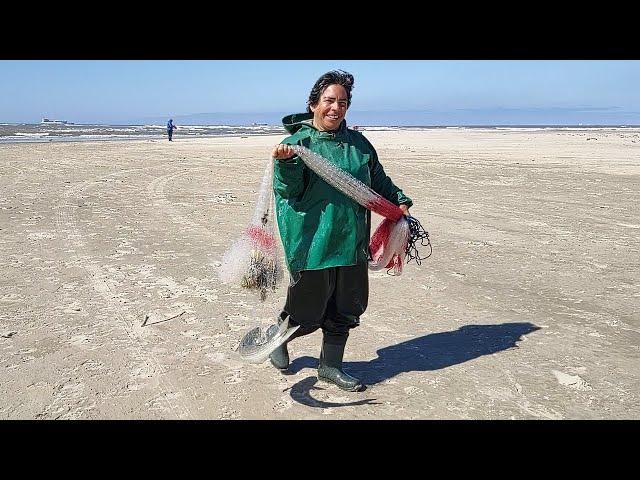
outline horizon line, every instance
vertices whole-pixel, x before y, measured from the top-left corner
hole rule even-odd
[[[348,125],[352,125],[360,127],[432,127],[436,128],[445,127],[640,127],[640,123],[586,123],[581,123],[477,123],[461,124],[457,123],[445,124],[376,124],[348,123]],[[87,123],[77,122],[68,122],[64,124],[56,124],[52,122],[52,125],[65,126],[144,126],[148,124],[136,122],[130,123],[111,123],[93,122]],[[183,126],[226,126],[230,127],[239,126],[259,126],[280,127],[285,128],[280,124],[272,124],[261,122],[254,122],[250,124],[237,124],[231,125],[227,123],[193,124],[183,124]],[[0,121],[0,125],[47,125],[46,123],[40,122],[4,122]],[[164,122],[161,124],[154,124],[153,126],[164,126]]]

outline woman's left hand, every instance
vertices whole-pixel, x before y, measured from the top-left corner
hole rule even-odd
[[[402,210],[402,211],[405,216],[410,216],[409,209],[405,204],[403,204],[398,207]]]

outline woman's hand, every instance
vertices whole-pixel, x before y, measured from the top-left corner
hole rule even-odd
[[[399,207],[402,211],[405,216],[410,216],[409,209],[405,204],[403,204],[399,206]]]
[[[283,144],[279,144],[275,146],[272,152],[272,158],[279,160],[286,160],[292,158],[295,154],[292,148],[288,145]]]

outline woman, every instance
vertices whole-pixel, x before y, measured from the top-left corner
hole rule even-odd
[[[287,343],[295,338],[322,329],[323,337],[317,379],[333,383],[343,390],[360,391],[365,387],[360,380],[344,372],[341,365],[350,329],[359,325],[359,318],[368,306],[368,268],[370,228],[370,212],[353,200],[332,187],[306,166],[288,145],[302,145],[319,154],[349,173],[401,208],[407,216],[412,202],[390,179],[379,162],[374,148],[360,132],[347,128],[345,116],[350,105],[354,79],[351,74],[338,70],[323,74],[312,88],[307,103],[307,113],[289,115],[282,120],[290,135],[272,150],[272,157],[277,160],[274,167],[274,186],[277,220],[291,279],[280,321],[289,321],[289,326],[301,325],[291,338],[270,355],[271,364],[285,372],[290,364]]]

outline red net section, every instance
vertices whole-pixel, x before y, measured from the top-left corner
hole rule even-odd
[[[382,216],[395,222],[402,218],[403,214],[402,210],[397,206],[383,197],[379,195],[376,198],[366,204],[364,207]]]

